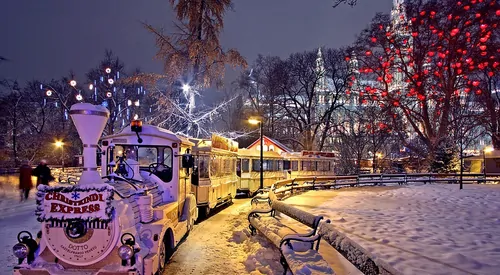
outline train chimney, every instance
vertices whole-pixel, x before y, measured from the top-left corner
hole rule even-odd
[[[78,183],[79,184],[94,184],[103,182],[100,175],[97,170],[96,155],[97,143],[103,131],[110,114],[108,110],[105,107],[88,103],[78,103],[73,105],[70,110],[70,115],[76,127],[83,144],[83,161],[84,159],[83,172]]]

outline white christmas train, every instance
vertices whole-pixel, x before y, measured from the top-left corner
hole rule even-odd
[[[79,183],[71,186],[46,186],[38,188],[36,213],[41,224],[41,229],[35,238],[27,231],[19,232],[18,242],[13,248],[13,253],[18,259],[18,265],[13,269],[13,274],[129,274],[160,274],[178,243],[192,227],[197,217],[196,197],[190,192],[193,157],[189,152],[194,144],[188,140],[177,136],[166,130],[136,122],[119,133],[102,139],[103,150],[101,154],[103,178],[97,170],[96,157],[97,144],[109,116],[109,111],[103,107],[84,103],[72,105],[70,114],[83,142],[84,167]]]
[[[232,201],[238,190],[252,194],[260,188],[260,161],[258,152],[238,148],[237,142],[213,134],[211,139],[188,139],[161,128],[134,121],[119,133],[101,138],[101,176],[98,171],[96,161],[97,145],[109,115],[107,108],[84,103],[72,105],[70,114],[83,142],[84,169],[77,185],[40,187],[37,193],[37,214],[42,226],[35,239],[28,231],[19,232],[18,243],[13,248],[13,253],[19,260],[13,274],[160,274],[178,243],[192,227],[199,214],[206,215],[215,207]],[[331,175],[335,160],[332,153],[305,152],[281,154],[274,152],[265,152],[263,165],[264,187],[268,187],[277,180],[293,177]]]

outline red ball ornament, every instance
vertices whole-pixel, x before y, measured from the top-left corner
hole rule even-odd
[[[418,36],[418,32],[412,32],[412,35],[413,37],[417,37]]]
[[[482,90],[478,89],[480,90],[477,90],[475,91],[476,95],[481,95],[482,94]]]
[[[371,40],[373,43],[377,42],[377,38],[373,37],[372,36]]]
[[[476,87],[479,86],[480,82],[479,84],[479,81],[474,81],[473,80],[472,85]]]
[[[489,73],[488,71],[488,76],[491,77],[495,76],[494,75],[494,74],[491,70]]]
[[[485,51],[487,47],[485,45],[481,45],[479,48],[483,51]]]
[[[466,7],[465,5],[463,9],[467,11],[470,9],[470,6],[467,5]]]
[[[480,18],[481,16],[481,14],[480,13],[476,13],[475,17],[476,15],[476,18]]]
[[[500,16],[500,10],[497,10],[496,12],[496,16]]]
[[[426,13],[426,11],[421,11],[420,14],[422,16],[424,16]]]

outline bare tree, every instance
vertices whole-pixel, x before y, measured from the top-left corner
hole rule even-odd
[[[221,88],[225,67],[226,65],[246,67],[246,62],[236,49],[223,50],[219,40],[220,33],[223,28],[223,17],[225,13],[231,6],[231,1],[201,0],[192,1],[184,0],[179,1],[169,0],[175,11],[178,22],[175,26],[178,32],[168,35],[164,34],[161,30],[145,23],[144,26],[155,35],[157,45],[159,49],[156,56],[164,62],[164,76],[146,74],[141,77],[148,79],[155,84],[160,79],[164,79],[166,86],[157,92],[158,106],[158,111],[164,112],[164,117],[171,117],[169,113],[180,111],[178,118],[183,118],[187,132],[195,135],[199,134],[199,119],[195,112],[195,97],[204,89],[213,85]],[[176,108],[182,105],[182,110]]]

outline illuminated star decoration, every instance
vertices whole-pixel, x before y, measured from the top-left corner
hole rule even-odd
[[[73,198],[71,199],[78,200],[80,198],[80,194],[78,192],[74,191],[71,196]]]

